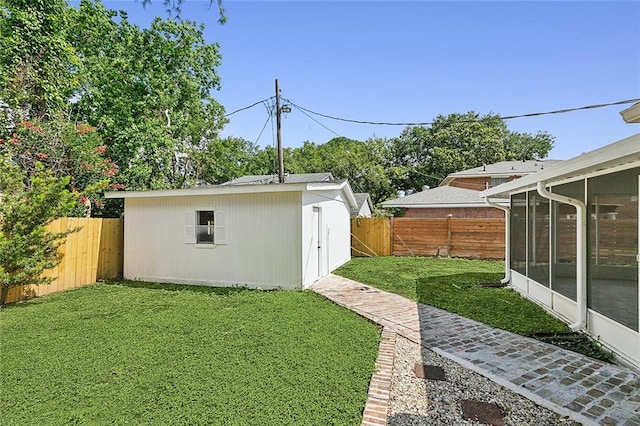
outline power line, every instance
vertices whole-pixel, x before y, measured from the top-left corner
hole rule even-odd
[[[517,115],[500,117],[501,119],[506,120],[518,118],[530,117],[543,115],[558,114],[576,111],[583,110],[595,109],[600,108],[611,106],[620,105],[639,102],[640,98],[632,99],[609,103],[597,104],[574,108],[562,109],[553,111],[532,113]]]
[[[267,119],[264,124],[256,140],[255,144],[257,145],[258,142],[268,123],[269,123],[270,117],[267,117]]]
[[[275,97],[273,96],[256,102],[250,105],[236,110],[231,112],[232,113],[225,114],[225,117],[228,117],[239,112],[252,108],[262,103],[273,99]]]
[[[619,101],[608,103],[596,104],[573,108],[569,108],[543,112],[537,112],[517,115],[490,117],[490,119],[498,118],[504,120],[508,120],[518,118],[530,117],[563,113],[600,108],[611,106],[640,102],[640,98]],[[397,126],[429,126],[434,124],[434,122],[378,122],[343,118],[317,112],[293,103],[291,102],[295,107],[302,111],[315,115],[334,120],[359,124]],[[482,120],[459,120],[459,122],[476,122]]]
[[[289,103],[296,108],[305,115],[312,120],[330,132],[339,137],[341,137],[342,136],[325,125],[314,118],[309,114],[299,107],[299,106],[289,99],[284,98],[282,99]]]

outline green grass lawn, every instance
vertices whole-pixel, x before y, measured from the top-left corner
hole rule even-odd
[[[566,325],[537,305],[525,299],[513,290],[506,288],[484,288],[476,285],[480,282],[496,282],[504,277],[504,266],[503,262],[444,258],[404,257],[378,257],[374,258],[356,258],[333,273],[374,286],[380,289],[402,295],[413,300],[447,310],[484,323],[519,334],[526,335],[536,332],[563,332],[568,330]]]
[[[0,309],[0,346],[2,370],[0,407],[3,425],[92,424],[277,425],[290,424],[319,425],[359,425],[378,349],[379,327],[311,292],[277,291],[270,292],[124,283],[99,284],[44,297]]]

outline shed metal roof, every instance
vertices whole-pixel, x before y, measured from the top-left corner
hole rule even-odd
[[[342,191],[350,209],[356,207],[356,200],[347,179],[318,182],[298,183],[268,184],[217,185],[211,185],[192,188],[138,191],[111,191],[104,194],[106,199],[131,198],[174,197],[214,195],[224,195],[258,193],[293,192],[300,192],[307,191],[312,192],[333,191],[337,190]]]
[[[323,173],[315,173],[293,174],[285,174],[284,179],[284,183],[307,183],[333,181],[334,180],[333,175],[329,172],[325,172]],[[236,185],[259,184],[266,184],[279,183],[278,176],[276,175],[246,175],[221,184],[222,185]]]

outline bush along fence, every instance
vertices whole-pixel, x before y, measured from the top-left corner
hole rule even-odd
[[[439,219],[397,218],[352,218],[351,226],[352,244],[352,256],[438,256],[480,259],[504,259],[505,247],[505,223],[503,218],[455,218],[451,217]]]
[[[121,278],[123,271],[123,262],[124,228],[122,219],[78,218],[59,218],[47,226],[50,231],[59,232],[69,229],[79,228],[79,230],[68,235],[65,242],[60,246],[60,251],[63,255],[61,263],[55,268],[45,271],[45,276],[56,277],[51,284],[37,286],[33,285],[11,288],[8,293],[6,302],[9,303],[92,284],[100,280],[107,279]]]

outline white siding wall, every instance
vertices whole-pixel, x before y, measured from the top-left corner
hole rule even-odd
[[[149,198],[129,198],[125,200],[125,251],[124,274],[125,279],[219,286],[244,285],[251,287],[299,289],[302,283],[301,256],[301,192],[222,195]],[[197,210],[217,210],[226,212],[227,244],[223,245],[184,244],[185,213]]]
[[[302,196],[302,267],[304,288],[309,287],[318,278],[327,274],[350,260],[351,256],[350,243],[350,209],[348,202],[344,201],[341,191],[322,191],[304,192]],[[311,257],[318,254],[313,242],[313,207],[319,207],[321,211],[321,243],[322,241],[320,276]]]

